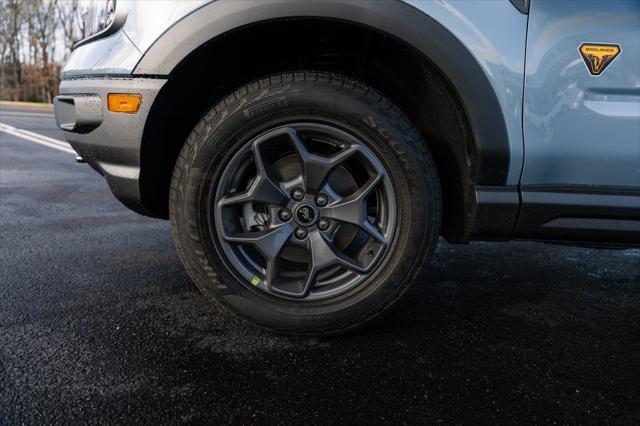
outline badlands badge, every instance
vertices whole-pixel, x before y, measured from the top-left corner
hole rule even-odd
[[[582,43],[578,49],[591,75],[596,76],[600,76],[613,60],[620,54],[621,50],[620,45],[616,44],[592,43]]]

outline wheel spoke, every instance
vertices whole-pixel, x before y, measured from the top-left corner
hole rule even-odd
[[[311,261],[305,277],[304,289],[301,296],[306,296],[312,289],[318,273],[331,266],[339,265],[359,273],[364,273],[368,270],[355,261],[349,258],[336,249],[334,245],[319,231],[315,231],[309,234],[308,241],[308,246],[311,257]]]
[[[258,144],[254,144],[252,151],[256,168],[256,176],[254,180],[247,191],[233,196],[226,197],[219,201],[219,205],[222,207],[234,204],[250,202],[262,203],[266,204],[282,206],[286,204],[288,200],[288,196],[276,181],[270,175],[260,153]]]
[[[238,233],[230,235],[224,235],[223,238],[227,241],[239,244],[249,245],[255,248],[264,258],[267,264],[267,275],[274,273],[268,269],[275,269],[276,260],[286,243],[292,235],[293,229],[290,224],[284,224],[263,232],[250,232]]]
[[[289,136],[293,143],[295,148],[303,163],[303,179],[306,192],[314,193],[318,192],[333,169],[349,158],[360,149],[357,145],[349,145],[341,151],[331,157],[327,157],[314,154],[309,151],[295,129],[289,128],[288,130]]]
[[[378,174],[369,179],[363,186],[352,194],[342,199],[331,204],[324,209],[324,215],[338,221],[358,226],[370,235],[382,243],[386,243],[386,237],[382,235],[378,229],[368,221],[366,201],[368,196],[382,180],[382,175]]]
[[[272,289],[278,273],[277,263],[278,265],[277,258],[270,258],[266,261],[265,276],[264,277],[267,287]]]

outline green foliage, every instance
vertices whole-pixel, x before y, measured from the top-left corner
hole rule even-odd
[[[31,91],[27,96],[25,99],[26,102],[40,102],[40,100],[36,94],[34,93],[36,92]]]

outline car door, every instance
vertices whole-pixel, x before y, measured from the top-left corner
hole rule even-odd
[[[526,57],[523,125],[525,152],[524,166],[521,181],[522,207],[517,234],[573,239],[573,234],[581,232],[586,239],[612,239],[629,238],[629,231],[637,231],[640,218],[640,2],[636,0],[576,0],[572,1],[532,0],[530,4]]]

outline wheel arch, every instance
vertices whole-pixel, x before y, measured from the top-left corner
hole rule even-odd
[[[409,93],[397,95],[401,85],[400,64],[390,64],[394,60],[378,61],[379,68],[389,67],[373,78],[371,70],[362,69],[366,63],[345,65],[343,70],[331,62],[325,70],[343,72],[371,84],[399,105],[419,128],[427,140],[435,145],[434,152],[443,180],[445,196],[445,218],[442,232],[452,241],[467,240],[472,230],[476,204],[475,185],[501,186],[505,184],[509,165],[509,144],[506,127],[499,102],[487,76],[471,53],[454,35],[434,19],[402,1],[382,2],[358,2],[338,0],[315,2],[249,0],[244,2],[218,1],[201,8],[186,17],[164,33],[149,49],[135,68],[134,76],[169,76],[169,82],[154,105],[145,129],[142,150],[141,190],[144,204],[157,216],[166,216],[166,194],[158,194],[155,188],[160,178],[166,179],[167,172],[155,170],[150,165],[158,155],[174,163],[183,139],[159,143],[158,139],[168,138],[164,129],[171,112],[186,116],[180,117],[181,125],[193,127],[205,110],[241,84],[245,83],[234,68],[234,61],[246,54],[245,47],[253,40],[265,40],[264,29],[271,35],[296,27],[287,45],[270,47],[279,57],[289,55],[292,59],[286,66],[292,70],[318,66],[315,62],[302,60],[286,50],[295,43],[294,38],[310,38],[320,24],[329,23],[341,31],[348,28],[358,35],[358,42],[364,45],[371,42],[371,35],[390,49],[388,55],[395,55],[391,46],[403,46],[404,66],[420,68],[420,78],[434,83],[418,93],[439,98],[436,104],[451,111],[443,113],[428,104],[431,100]],[[177,96],[188,100],[181,82],[204,61],[215,68],[212,76],[229,75],[228,81],[213,82],[202,105],[191,108],[175,101]],[[260,64],[255,66],[264,74],[285,71]],[[428,130],[431,125],[447,134],[439,142],[440,133]],[[284,66],[280,61],[274,61],[274,67]],[[415,98],[406,101],[402,96]],[[246,76],[250,79],[262,76]]]

